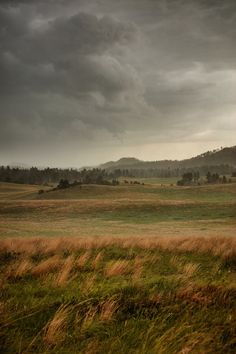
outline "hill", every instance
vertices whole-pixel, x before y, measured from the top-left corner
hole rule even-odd
[[[137,169],[141,170],[152,169],[166,169],[191,168],[195,168],[205,166],[213,166],[228,165],[232,167],[232,168],[236,168],[236,146],[233,146],[206,152],[197,156],[188,159],[180,160],[171,160],[149,161],[143,161],[132,157],[128,158],[122,158],[117,161],[111,161],[100,165],[99,168],[111,171],[118,169],[124,169],[133,170]]]
[[[123,158],[122,158],[117,161],[110,161],[99,166],[99,168],[106,169],[123,168],[127,167],[128,168],[132,166],[135,166],[143,163],[145,161],[142,161],[138,159],[131,157],[125,157]]]

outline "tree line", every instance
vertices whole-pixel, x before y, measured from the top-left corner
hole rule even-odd
[[[200,176],[206,176],[210,174],[207,178],[208,183],[217,182],[221,182],[220,175],[236,175],[236,171],[232,169],[232,166],[226,165],[221,165],[217,166],[202,166],[198,168],[156,169],[115,169],[114,171],[110,171],[98,168],[77,170],[78,169],[71,169],[49,168],[40,169],[36,167],[24,168],[5,166],[0,166],[0,182],[7,182],[27,184],[51,185],[57,183],[62,180],[66,180],[70,184],[74,183],[74,182],[82,184],[117,184],[118,177],[142,178],[159,177],[163,178],[176,177],[184,177],[184,185],[188,182],[198,182]]]
[[[190,185],[199,185],[203,182],[199,182],[200,178],[200,173],[198,172],[187,172],[182,175],[182,179],[178,181],[177,180],[177,185],[181,186]],[[212,173],[209,171],[208,171],[205,177],[205,183],[211,184],[222,183],[230,183],[232,182],[231,178],[227,178],[225,175],[221,176],[217,173]],[[232,172],[232,176],[233,178],[233,174]]]
[[[3,182],[19,183],[24,184],[32,184],[49,185],[57,183],[60,181],[68,181],[64,183],[73,184],[71,183],[90,184],[116,184],[117,182],[115,175],[111,172],[107,172],[104,170],[96,168],[92,169],[82,169],[84,170],[69,169],[49,168],[41,169],[34,167],[28,169],[26,168],[22,168],[6,166],[0,166],[0,181]]]
[[[222,164],[220,165],[206,165],[195,167],[190,168],[186,167],[170,168],[172,167],[166,168],[144,168],[146,169],[138,168],[129,168],[124,169],[120,168],[112,170],[112,172],[115,178],[123,177],[140,178],[163,178],[178,177],[182,177],[186,173],[199,173],[200,176],[205,176],[208,172],[213,173],[217,173],[220,175],[229,175],[233,173],[235,169],[232,165]]]

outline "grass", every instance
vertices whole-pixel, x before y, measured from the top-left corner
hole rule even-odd
[[[42,187],[37,185],[19,184],[15,183],[8,183],[0,182],[0,200],[11,199],[15,200],[16,199],[24,199],[30,197],[28,196],[36,195],[41,188],[42,190]],[[48,190],[51,188],[43,186],[43,189]]]
[[[180,238],[122,238],[80,239],[76,238],[58,239],[32,239],[24,238],[13,240],[7,239],[0,241],[1,269],[1,352],[6,353],[107,353],[191,353],[234,353],[236,348],[235,336],[236,332],[236,280],[235,276],[236,264],[236,241],[231,238]],[[16,275],[15,271],[19,264],[26,264],[22,271]],[[53,258],[57,266],[51,267]]]
[[[31,190],[34,186],[29,188],[28,192],[20,198],[15,198],[15,192],[9,192],[10,188],[9,184],[2,184],[2,190],[6,189],[4,194],[6,199],[0,200],[0,237],[35,236],[46,236],[50,237],[61,236],[96,236],[100,237],[112,235],[117,236],[142,236],[143,232],[148,236],[165,235],[177,235],[183,233],[197,235],[203,235],[207,234],[229,236],[234,235],[236,224],[236,183],[225,185],[190,187],[177,187],[153,185],[137,186],[86,186],[70,188],[66,190],[46,193],[39,195]]]
[[[236,225],[236,184],[192,187],[178,187],[153,181],[146,181],[145,185],[91,186],[74,187],[67,190],[38,194],[39,186],[0,184],[0,353],[19,354],[132,353],[164,353],[168,354],[207,353],[236,353],[236,243],[235,235]]]

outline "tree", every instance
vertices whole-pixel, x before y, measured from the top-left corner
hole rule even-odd
[[[183,174],[182,178],[184,182],[188,183],[192,181],[193,179],[193,173],[191,172],[187,172]]]
[[[70,185],[68,180],[66,179],[61,179],[57,187],[59,189],[64,189],[69,187]]]
[[[225,174],[222,179],[222,183],[227,183],[227,180]]]

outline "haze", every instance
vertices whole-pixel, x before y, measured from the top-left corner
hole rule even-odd
[[[75,166],[92,165],[126,156],[134,156],[143,160],[178,159],[188,157],[217,147],[235,145],[236,115],[236,4],[234,0],[215,1],[191,0],[74,0],[0,1],[0,118],[1,122],[0,137],[0,165],[15,162],[41,166]]]

